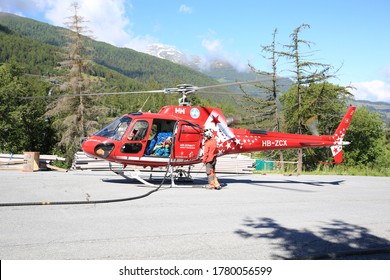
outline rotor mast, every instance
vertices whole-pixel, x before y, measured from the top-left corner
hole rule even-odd
[[[191,103],[187,96],[190,94],[194,94],[196,90],[196,87],[190,84],[180,84],[178,85],[177,86],[177,92],[178,92],[183,95],[182,96],[178,101],[180,106],[191,106]]]

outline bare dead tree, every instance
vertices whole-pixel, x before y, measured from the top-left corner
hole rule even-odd
[[[272,40],[271,44],[261,46],[261,50],[265,59],[271,61],[272,69],[270,72],[258,70],[251,64],[249,64],[251,71],[260,76],[271,76],[271,84],[267,83],[255,85],[258,88],[265,90],[265,98],[257,98],[249,94],[242,88],[246,98],[255,105],[250,106],[251,115],[261,119],[270,123],[270,129],[279,132],[281,127],[281,117],[278,105],[278,98],[281,92],[280,85],[280,80],[278,76],[278,65],[279,53],[277,50],[277,43],[276,41],[277,29],[274,29],[272,36]],[[279,151],[280,160],[282,164],[281,167],[284,171],[283,156],[282,151]]]
[[[60,87],[60,91],[76,96],[62,97],[52,103],[46,115],[55,118],[54,124],[60,133],[60,140],[59,145],[66,155],[69,162],[79,147],[80,138],[85,137],[97,127],[96,116],[101,115],[104,111],[94,105],[95,101],[85,95],[89,93],[96,87],[96,83],[91,78],[87,71],[93,63],[89,59],[92,49],[88,44],[90,40],[89,36],[91,33],[85,24],[87,22],[79,13],[80,6],[77,2],[73,2],[70,7],[73,14],[67,18],[65,25],[69,28],[65,31],[68,39],[68,43],[63,49],[63,54],[64,59],[60,62],[61,68],[65,70],[67,74],[63,77],[63,81]]]

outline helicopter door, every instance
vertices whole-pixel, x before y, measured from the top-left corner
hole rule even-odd
[[[139,120],[137,121],[136,121],[132,128],[124,140],[124,142],[120,150],[121,153],[130,156],[137,156],[141,157],[143,155],[147,142],[147,134],[149,126],[149,125],[148,121],[143,120]]]
[[[176,140],[174,151],[174,155],[176,159],[195,160],[198,158],[199,150],[201,146],[202,138],[202,129],[197,126],[190,124],[187,123],[179,125]]]

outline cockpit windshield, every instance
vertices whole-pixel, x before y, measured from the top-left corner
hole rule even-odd
[[[121,116],[123,117],[119,118],[113,122],[108,125],[104,128],[95,134],[97,136],[108,138],[115,140],[121,140],[128,127],[132,120],[130,117],[126,116]]]

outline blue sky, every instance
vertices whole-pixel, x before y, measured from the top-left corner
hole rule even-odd
[[[301,38],[312,42],[311,51],[314,51],[308,60],[329,64],[336,68],[342,67],[337,74],[338,79],[331,82],[342,85],[352,85],[357,88],[352,92],[357,99],[365,99],[373,101],[390,101],[390,5],[389,0],[344,0],[312,1],[304,0],[277,0],[273,1],[251,0],[229,1],[221,0],[78,0],[81,7],[80,13],[88,22],[87,24],[96,39],[121,47],[129,47],[143,52],[148,44],[157,43],[171,46],[190,55],[198,55],[205,59],[220,58],[227,59],[241,71],[249,62],[262,70],[269,70],[269,61],[262,59],[260,47],[271,43],[273,30],[278,29],[277,40],[281,45],[290,43],[290,35],[294,29],[304,23],[311,27],[302,31]],[[69,7],[74,0],[55,1],[51,0],[0,0],[0,11],[9,12],[46,22],[54,25],[63,26],[66,16],[71,14]],[[287,69],[290,65],[282,60],[278,69]],[[281,75],[290,76],[289,71],[282,71]]]

